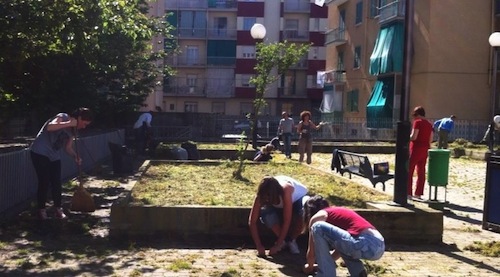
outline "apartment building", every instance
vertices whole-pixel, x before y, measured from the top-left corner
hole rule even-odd
[[[166,59],[165,63],[175,68],[176,74],[166,78],[148,100],[148,105],[160,106],[164,112],[190,112],[215,113],[229,115],[243,115],[252,112],[255,89],[249,81],[253,75],[256,62],[255,44],[256,40],[251,37],[250,28],[256,23],[262,23],[266,28],[266,36],[263,43],[269,43],[286,40],[294,43],[312,43],[309,53],[295,65],[277,82],[271,85],[265,95],[268,105],[262,113],[270,115],[280,115],[282,110],[297,114],[304,109],[318,109],[323,97],[323,88],[316,83],[317,71],[324,70],[326,64],[325,37],[328,9],[314,4],[314,0],[246,0],[164,0],[151,2],[151,15],[156,16],[166,16],[169,23],[175,27],[173,43],[178,47],[179,53]],[[154,42],[155,47],[161,44]]]
[[[415,0],[413,20],[413,52],[411,56],[411,64],[409,102],[410,109],[418,105],[425,106],[428,118],[440,118],[454,113],[459,119],[474,120],[488,120],[491,114],[491,72],[492,50],[488,43],[488,36],[498,28],[495,4],[498,0],[471,1],[467,0]],[[404,38],[405,0],[327,0],[328,12],[328,29],[325,40],[327,49],[325,70],[329,75],[325,84],[325,91],[330,91],[335,102],[332,106],[337,118],[366,118],[367,128],[394,128],[394,124],[399,118],[401,104]]]

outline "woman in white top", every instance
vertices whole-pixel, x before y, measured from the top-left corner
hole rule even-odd
[[[301,232],[303,228],[303,200],[305,200],[308,189],[300,182],[288,176],[279,175],[274,177],[268,176],[264,177],[260,183],[258,189],[249,218],[250,231],[259,255],[265,255],[265,248],[262,244],[259,234],[257,225],[259,220],[272,230],[277,237],[275,244],[269,251],[269,255],[275,254],[281,250],[287,244],[291,253],[296,254],[301,253],[295,240]]]

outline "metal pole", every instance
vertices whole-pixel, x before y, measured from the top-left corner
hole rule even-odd
[[[492,80],[491,103],[492,107],[491,108],[491,115],[490,119],[491,123],[489,127],[489,137],[488,148],[490,153],[493,153],[496,136],[495,135],[495,124],[493,120],[493,119],[496,114],[496,94],[498,63],[498,54],[497,47],[493,45],[493,61]]]
[[[411,131],[411,125],[409,121],[409,104],[411,68],[411,58],[413,42],[412,38],[413,32],[413,24],[414,0],[406,0],[405,13],[405,20],[404,27],[405,31],[404,50],[403,74],[400,109],[400,120],[397,124],[396,149],[395,180],[393,201],[402,206],[407,206],[407,201],[408,172],[409,150],[409,138]]]

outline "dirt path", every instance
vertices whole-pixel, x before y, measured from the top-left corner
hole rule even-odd
[[[266,259],[255,257],[255,251],[242,242],[220,240],[207,242],[173,241],[163,237],[143,242],[126,241],[112,242],[108,240],[109,211],[111,203],[123,193],[123,188],[134,181],[134,175],[119,179],[106,174],[101,174],[86,183],[97,198],[99,209],[90,215],[71,213],[68,222],[53,220],[38,222],[28,213],[23,213],[14,221],[0,225],[0,276],[204,276],[272,276],[306,276],[299,271],[304,261],[303,255],[292,255],[284,251],[279,255]],[[494,276],[500,274],[500,258],[489,258],[464,249],[475,241],[487,242],[500,240],[500,234],[481,229],[485,171],[485,163],[480,161],[451,159],[450,164],[450,174],[447,198],[450,202],[445,213],[443,243],[439,245],[388,245],[386,253],[380,261],[366,263],[372,275],[381,276]],[[314,154],[312,166],[329,171],[331,154]],[[394,155],[369,155],[371,161],[388,161],[394,166]],[[353,176],[353,180],[371,187],[367,180]],[[346,268],[339,268],[337,276],[348,276]],[[387,193],[393,192],[393,180],[387,184]],[[69,200],[69,193],[65,198],[66,204]],[[423,196],[428,195],[427,188]]]

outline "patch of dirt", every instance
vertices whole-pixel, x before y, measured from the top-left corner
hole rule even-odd
[[[110,174],[109,169],[104,168],[98,175],[90,176],[84,184],[95,197],[98,208],[94,213],[84,214],[68,211],[69,218],[65,221],[55,220],[40,221],[31,215],[31,211],[24,212],[12,221],[0,223],[0,276],[201,276],[305,276],[300,269],[304,262],[305,238],[301,236],[299,243],[303,254],[293,256],[285,250],[274,257],[258,258],[249,241],[237,241],[218,238],[208,241],[189,241],[162,237],[138,242],[129,240],[112,241],[108,238],[110,206],[112,202],[122,195],[125,187],[130,185],[135,179],[134,175],[116,177]],[[500,234],[481,229],[485,171],[485,162],[479,161],[450,159],[449,183],[446,197],[449,202],[444,213],[444,226],[443,243],[438,245],[387,245],[387,251],[379,261],[364,261],[373,276],[492,276],[500,274],[500,259],[486,257],[463,249],[474,241],[500,241]],[[318,154],[314,153],[312,166],[322,170],[330,171],[331,154]],[[371,162],[388,161],[394,166],[394,155],[369,155]],[[365,179],[353,175],[353,180],[367,186],[373,186]],[[69,207],[71,192],[65,192],[64,198],[65,208]],[[338,276],[348,276],[347,270],[341,267],[337,269]],[[392,194],[393,180],[387,183],[386,193]],[[428,186],[424,194],[428,196]]]

